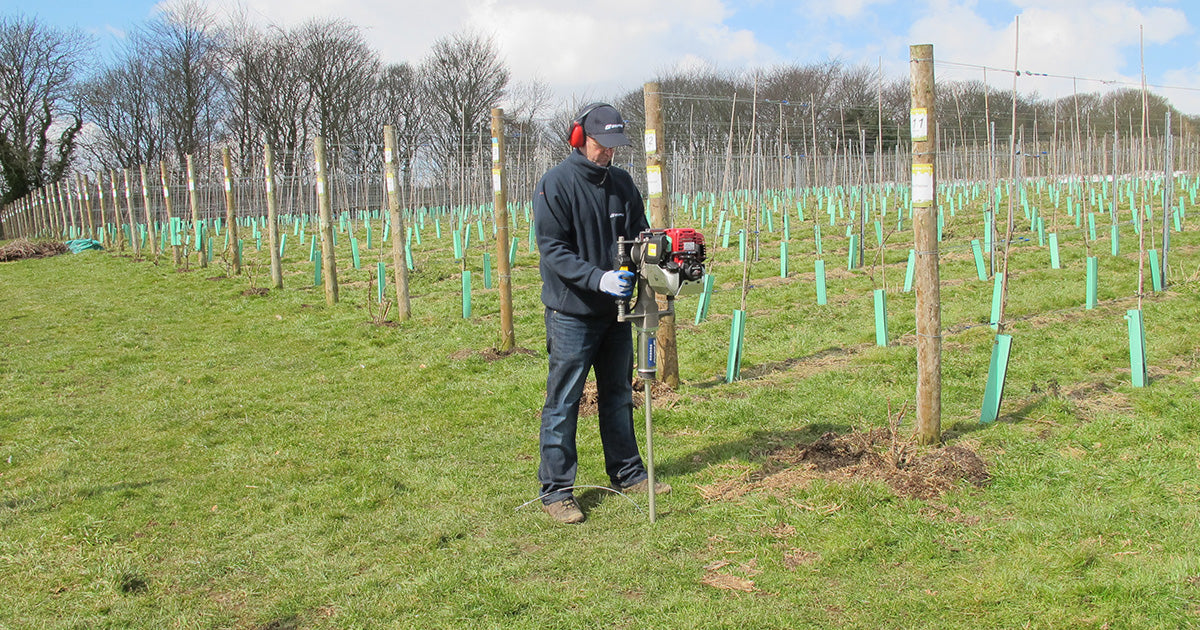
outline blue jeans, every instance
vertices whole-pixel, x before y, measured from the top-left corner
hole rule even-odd
[[[544,503],[552,503],[571,496],[571,491],[565,489],[574,485],[578,466],[576,435],[579,405],[588,371],[594,367],[597,386],[599,417],[599,432],[604,452],[606,471],[613,485],[620,487],[636,483],[647,476],[634,434],[632,392],[633,346],[630,323],[601,318],[587,318],[562,313],[546,308],[545,317],[549,363],[546,400],[541,414],[539,479]]]

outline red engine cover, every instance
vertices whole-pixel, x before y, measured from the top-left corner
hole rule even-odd
[[[705,261],[703,234],[695,229],[687,228],[669,228],[662,230],[672,242],[672,254],[681,254],[698,261]]]

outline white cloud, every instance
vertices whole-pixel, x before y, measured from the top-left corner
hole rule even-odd
[[[1177,108],[1182,112],[1200,116],[1200,62],[1189,67],[1167,71],[1164,75],[1165,85],[1172,86],[1188,87],[1192,89],[1164,89],[1158,90]]]
[[[1162,7],[1139,9],[1130,2],[1117,0],[1094,2],[1082,0],[1013,0],[1020,12],[1020,54],[1017,69],[1028,72],[1103,80],[1109,82],[1079,81],[1075,84],[1080,92],[1105,91],[1125,83],[1139,83],[1138,59],[1139,25],[1143,25],[1146,46],[1171,42],[1191,31],[1186,15],[1178,9]],[[928,10],[913,23],[909,33],[913,42],[934,43],[936,59],[997,68],[1014,68],[1015,18],[1003,27],[996,28],[976,12],[976,3],[936,0],[928,5]],[[1053,98],[1069,95],[1075,87],[1070,79],[1021,75],[1017,88],[1025,92],[1038,91],[1041,96]],[[976,68],[951,67],[938,68],[939,79],[982,80],[983,72]],[[989,71],[987,80],[994,85],[1011,88],[1012,74]]]
[[[291,26],[313,17],[340,17],[362,27],[369,42],[379,50],[385,61],[419,63],[436,40],[468,29],[494,38],[517,83],[536,79],[545,82],[560,99],[607,97],[638,87],[664,70],[701,64],[735,68],[776,62],[777,54],[758,40],[752,31],[727,28],[724,21],[732,14],[723,0],[610,0],[606,3],[550,2],[543,0],[440,0],[434,8],[428,2],[364,0],[240,0],[241,4],[256,21]],[[225,14],[235,11],[228,3],[218,10]]]

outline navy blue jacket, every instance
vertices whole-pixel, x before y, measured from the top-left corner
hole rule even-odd
[[[568,157],[543,175],[537,186],[533,203],[536,237],[541,258],[542,300],[546,307],[565,313],[582,316],[616,318],[616,298],[599,291],[600,280],[604,272],[614,268],[618,237],[633,238],[648,227],[642,197],[628,172],[616,167],[604,168],[590,161],[578,150],[574,150]]]

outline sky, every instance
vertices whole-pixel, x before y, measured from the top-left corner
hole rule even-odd
[[[989,84],[1011,91],[1014,68],[1021,71],[1016,89],[1052,98],[1140,85],[1143,55],[1147,83],[1183,113],[1200,116],[1200,2],[1194,0],[612,0],[603,3],[560,0],[218,0],[207,5],[220,18],[241,11],[260,25],[292,26],[314,17],[341,17],[359,26],[385,62],[421,62],[437,39],[467,31],[493,37],[516,83],[545,83],[560,105],[618,96],[674,69],[708,68],[747,73],[783,64],[805,65],[835,59],[849,65],[882,66],[885,77],[899,78],[907,75],[910,44],[934,44],[935,74],[939,80],[983,80],[985,66]],[[159,3],[139,0],[43,0],[34,6],[27,0],[0,0],[0,14],[24,13],[57,27],[76,27],[97,37],[99,59],[158,12]]]

